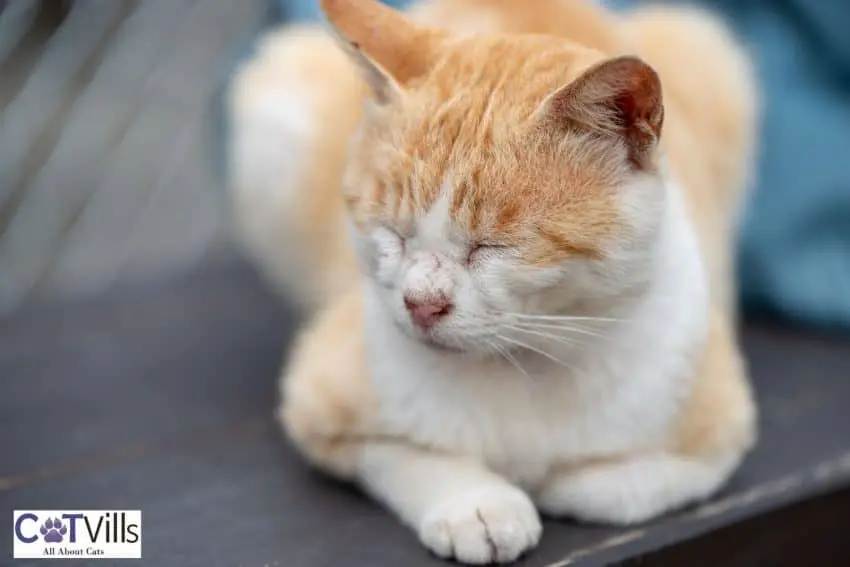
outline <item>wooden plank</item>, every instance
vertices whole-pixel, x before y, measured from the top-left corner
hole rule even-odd
[[[0,374],[3,392],[0,399],[0,450],[11,449],[0,460],[0,478],[27,477],[45,470],[75,468],[79,462],[100,461],[105,456],[206,430],[215,430],[246,419],[271,419],[275,376],[283,355],[281,347],[291,332],[294,317],[254,282],[246,286],[243,278],[222,279],[212,275],[209,282],[199,278],[187,285],[57,308],[53,315],[24,314],[0,328]],[[241,309],[222,313],[217,306],[223,295],[235,299],[244,293]],[[218,332],[219,325],[241,329],[241,339]],[[206,354],[225,349],[233,355],[228,363]],[[32,443],[18,445],[20,426],[28,428],[27,437]],[[52,423],[63,423],[61,439],[52,439]],[[232,400],[217,411],[210,411],[218,400]],[[191,361],[180,371],[180,360]],[[175,381],[175,373],[187,375]]]
[[[270,419],[255,429],[235,427],[236,432],[220,432],[219,442],[200,440],[181,444],[176,450],[136,463],[60,479],[47,484],[26,486],[11,492],[0,492],[0,505],[7,509],[14,502],[26,502],[34,508],[60,509],[64,506],[143,509],[143,564],[159,567],[248,567],[319,567],[337,565],[371,567],[383,566],[444,567],[445,563],[429,556],[416,541],[414,536],[386,513],[350,490],[342,490],[311,475],[284,446]],[[0,550],[6,557],[11,538],[0,538]],[[309,510],[303,509],[307,499],[311,502]]]
[[[312,473],[285,443],[271,417],[282,344],[297,322],[248,272],[236,269],[198,276],[183,283],[37,310],[0,322],[0,371],[4,388],[0,410],[0,507],[26,506],[52,508],[67,506],[143,508],[145,520],[144,558],[153,565],[205,566],[218,565],[313,567],[317,565],[405,565],[409,567],[434,567],[444,564],[425,553],[412,534],[370,500]],[[850,416],[845,408],[850,395],[850,341],[751,324],[743,335],[761,406],[761,440],[730,485],[710,503],[628,530],[547,521],[542,546],[517,566],[608,566],[816,496],[850,486]],[[0,556],[8,553],[9,538],[0,538]],[[772,532],[766,533],[760,545],[771,545]]]
[[[620,567],[751,567],[760,566],[783,567],[813,566],[822,567],[846,567],[850,562],[850,538],[846,538],[846,527],[850,521],[850,489],[835,493],[830,493],[774,511],[738,524],[729,525],[693,540],[681,541],[635,557],[623,563]]]

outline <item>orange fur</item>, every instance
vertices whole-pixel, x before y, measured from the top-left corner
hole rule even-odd
[[[398,223],[410,223],[411,202],[382,200],[381,189],[395,185],[405,189],[404,168],[427,148],[429,167],[416,173],[432,182],[418,185],[416,207],[426,207],[440,188],[433,175],[451,165],[460,168],[454,205],[471,227],[478,218],[493,218],[493,211],[480,211],[482,199],[466,190],[492,182],[493,190],[485,201],[499,211],[493,227],[514,242],[523,237],[516,222],[502,228],[503,221],[530,216],[529,206],[550,210],[537,193],[527,191],[512,204],[503,201],[518,188],[544,188],[549,185],[526,177],[529,171],[554,177],[599,175],[606,170],[597,163],[551,167],[560,155],[538,155],[539,163],[520,172],[511,167],[512,144],[529,143],[516,134],[515,126],[533,110],[534,103],[601,57],[634,52],[644,57],[662,77],[666,118],[661,142],[673,173],[686,188],[704,246],[714,294],[726,309],[734,309],[733,249],[742,197],[752,163],[757,110],[749,65],[724,28],[702,12],[666,7],[644,8],[619,19],[583,0],[543,0],[530,11],[523,0],[458,0],[421,3],[410,9],[415,19],[456,31],[544,34],[570,39],[565,55],[562,40],[536,36],[516,45],[498,37],[479,41],[464,37],[430,80],[436,99],[423,96],[423,104],[394,124],[394,138],[384,141],[385,156],[374,155],[382,149],[376,146],[360,159],[387,165],[382,183],[374,183],[372,194],[347,193],[340,200],[336,180],[342,178],[349,156],[346,140],[357,128],[366,89],[357,71],[328,36],[318,30],[293,28],[273,34],[235,83],[236,124],[240,123],[260,91],[268,96],[296,83],[310,89],[314,109],[322,124],[308,153],[312,153],[294,211],[280,212],[299,224],[310,249],[301,256],[302,277],[281,276],[274,250],[260,250],[259,264],[308,304],[315,305],[345,288],[346,272],[355,273],[351,250],[344,230],[344,204],[353,209],[355,221],[392,213],[399,207]],[[599,252],[575,226],[565,226],[546,246],[541,243],[527,257],[552,262],[553,248],[596,256]],[[611,179],[578,179],[566,186],[581,193],[584,187],[594,187],[597,194],[562,202],[572,218],[592,219],[606,197],[598,193]],[[486,96],[487,88],[503,84],[525,64],[540,69],[533,81],[510,85],[522,90],[509,100],[493,100]],[[443,137],[455,133],[457,143],[475,152],[450,165]],[[608,211],[596,222],[586,222],[603,233],[617,222]],[[356,186],[366,172],[351,168],[349,186]],[[422,129],[421,116],[432,116],[431,129]],[[257,207],[247,204],[236,209],[252,214]],[[693,60],[700,60],[700,72],[690,72]],[[236,226],[249,227],[257,221],[241,220]],[[491,127],[495,115],[503,125]],[[486,241],[487,231],[475,237]]]
[[[350,331],[358,328],[362,310],[360,303],[359,290],[354,287],[317,315],[314,325],[298,339],[288,366],[288,372],[295,376],[304,376],[310,379],[285,380],[281,384],[283,398],[301,402],[282,407],[279,417],[296,446],[304,448],[310,459],[329,471],[343,477],[352,477],[354,457],[349,441],[369,432],[368,423],[375,401],[367,384],[362,378],[364,369],[362,334]],[[330,353],[327,348],[327,340],[332,340],[335,347]]]

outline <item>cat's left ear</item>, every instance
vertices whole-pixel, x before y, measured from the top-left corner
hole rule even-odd
[[[402,97],[407,84],[428,72],[432,64],[440,35],[437,30],[422,27],[415,24],[399,12],[376,0],[321,0],[321,6],[341,46],[350,58],[361,70],[378,104],[387,104]]]
[[[621,139],[626,143],[632,163],[641,170],[651,166],[653,153],[660,138],[664,114],[660,79],[655,71],[638,57],[623,56],[605,61],[590,68],[577,79],[548,96],[540,110],[544,120],[558,128],[566,129],[578,128]]]

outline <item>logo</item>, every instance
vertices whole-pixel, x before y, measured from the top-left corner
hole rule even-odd
[[[141,510],[108,511],[84,510],[57,511],[53,510],[15,510],[13,514],[13,558],[46,559],[92,559],[141,558],[141,541],[142,535]]]
[[[48,518],[40,528],[40,532],[45,542],[54,543],[61,543],[65,534],[67,533],[67,528],[58,517],[55,519]]]

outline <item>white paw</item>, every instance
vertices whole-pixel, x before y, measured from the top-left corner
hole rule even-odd
[[[529,497],[518,489],[501,487],[497,488],[490,487],[472,492],[453,500],[440,503],[425,518],[419,530],[419,536],[423,543],[438,556],[445,558],[454,558],[460,562],[472,564],[505,563],[516,559],[524,552],[536,546],[542,534],[542,526],[537,512]]]

